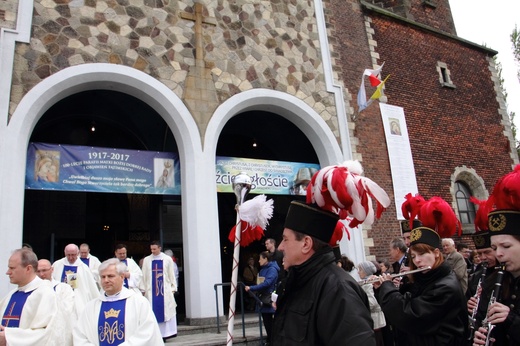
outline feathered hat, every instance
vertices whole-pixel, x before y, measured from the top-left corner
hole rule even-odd
[[[425,199],[419,194],[411,195],[413,194],[409,193],[405,196],[405,201],[402,203],[401,208],[403,217],[407,220],[401,222],[401,233],[409,232],[415,228],[420,227],[422,224],[420,220],[416,219],[417,215],[419,212],[420,208],[425,201]]]
[[[478,208],[476,212],[474,224],[475,224],[475,232],[472,236],[472,239],[475,245],[476,249],[482,249],[491,247],[489,231],[488,222],[488,215],[492,207],[488,200],[479,200],[473,196],[469,198],[471,202],[478,206]]]
[[[241,232],[240,245],[244,247],[256,240],[259,240],[263,237],[265,228],[268,224],[268,220],[273,216],[273,199],[267,200],[265,195],[258,195],[252,199],[244,202],[238,208],[238,213],[241,225]],[[235,225],[231,230],[227,238],[233,243],[235,242],[236,229],[237,225]]]
[[[416,215],[423,225],[412,229],[410,237],[410,245],[421,243],[427,244],[435,248],[441,248],[441,238],[446,238],[450,237],[456,233],[461,234],[462,227],[453,210],[449,204],[440,197],[435,196],[428,200],[426,200],[417,194],[415,197],[419,202],[413,205],[413,209],[409,215]]]
[[[379,218],[384,210],[390,205],[390,199],[384,190],[367,177],[362,176],[363,169],[359,161],[347,161],[343,164],[325,167],[315,173],[307,187],[306,204],[292,201],[286,218],[285,227],[313,236],[334,246],[342,239],[343,232],[347,230],[345,220],[349,221],[348,226],[353,228],[363,223],[372,224],[375,218]],[[372,198],[376,199],[377,207],[375,214],[372,204]],[[305,223],[300,221],[306,219]]]
[[[505,175],[498,180],[488,201],[488,203],[495,206],[496,210],[490,212],[488,216],[488,225],[491,236],[498,234],[520,235],[520,165],[516,165],[513,171]]]

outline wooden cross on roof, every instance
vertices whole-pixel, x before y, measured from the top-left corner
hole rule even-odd
[[[203,5],[200,3],[195,3],[194,8],[194,13],[186,12],[181,12],[180,15],[182,19],[190,20],[195,22],[195,56],[197,65],[202,62],[203,65],[203,45],[202,24],[207,24],[216,26],[217,23],[215,17],[203,17]]]

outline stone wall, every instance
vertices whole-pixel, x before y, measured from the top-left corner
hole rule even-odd
[[[194,114],[202,131],[216,106],[234,94],[254,88],[265,88],[282,91],[295,96],[307,103],[327,121],[333,132],[338,135],[334,97],[326,91],[314,10],[312,1],[279,0],[258,2],[221,0],[202,4],[202,16],[201,37],[196,37],[196,23],[188,18],[195,13],[194,3],[168,0],[35,0],[31,44],[17,44],[10,111],[11,115],[26,92],[50,75],[70,66],[88,63],[109,63],[126,65],[145,72],[158,79],[183,99],[198,97],[208,101],[206,107],[196,108],[197,102],[186,102],[189,108]],[[187,90],[198,83],[188,84],[190,74],[210,84],[197,96]],[[203,64],[197,65],[196,47],[199,42],[203,48]]]

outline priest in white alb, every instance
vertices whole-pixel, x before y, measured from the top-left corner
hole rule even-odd
[[[138,286],[142,278],[142,270],[135,261],[131,258],[127,257],[127,248],[125,244],[117,244],[115,251],[115,257],[125,264],[127,267],[127,271],[125,274],[124,286],[129,289],[133,290],[137,293],[142,294]]]
[[[80,260],[89,267],[94,277],[95,281],[98,286],[98,288],[100,288],[99,281],[99,277],[98,268],[101,263],[101,261],[95,256],[90,253],[90,248],[88,244],[86,243],[82,243],[79,248]]]
[[[174,273],[173,259],[161,252],[160,242],[154,241],[150,244],[151,254],[144,258],[142,267],[143,277],[139,286],[141,290],[145,292],[146,299],[148,298],[158,322],[164,340],[177,336],[176,305],[174,294],[177,290],[177,285]]]
[[[38,262],[37,257],[31,249],[20,249],[14,251],[9,260],[7,274],[11,284],[19,286],[0,301],[0,345],[19,346],[43,346],[55,344],[52,335],[53,329],[52,324],[58,310],[56,296],[49,281],[40,279],[36,273]]]
[[[101,296],[87,304],[76,325],[73,332],[74,346],[109,346],[121,345],[144,346],[157,346],[164,345],[155,316],[146,298],[124,287],[124,274],[127,270],[126,265],[114,257],[103,262],[99,267],[101,285],[104,292]]]
[[[79,316],[87,302],[99,296],[99,290],[92,273],[88,266],[87,266],[78,258],[79,252],[78,246],[74,244],[70,244],[66,246],[64,251],[65,257],[54,262],[52,266],[53,268],[53,272],[52,276],[54,280],[67,283],[74,289],[74,301],[77,315]]]

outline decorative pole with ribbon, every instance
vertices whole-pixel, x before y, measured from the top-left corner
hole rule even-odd
[[[235,176],[232,185],[236,197],[237,203],[236,207],[237,213],[237,220],[235,232],[232,275],[231,286],[231,290],[229,308],[228,330],[227,339],[227,345],[232,345],[233,343],[234,322],[236,301],[238,281],[238,271],[240,250],[241,230],[241,222],[239,212],[239,207],[244,201],[251,188],[251,178],[246,173],[242,172]]]

